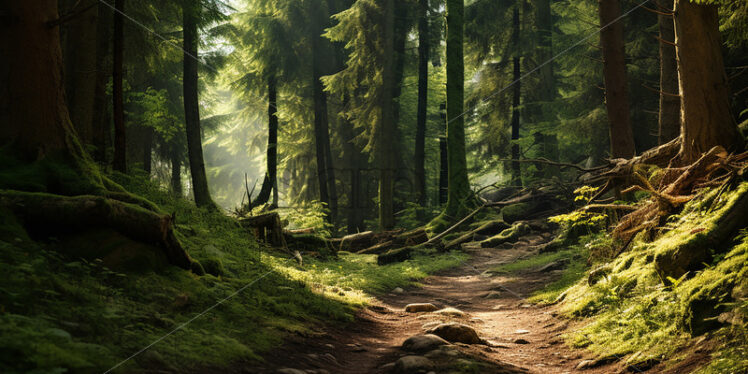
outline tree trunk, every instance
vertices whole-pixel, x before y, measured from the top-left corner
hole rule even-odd
[[[394,122],[394,105],[393,98],[395,79],[394,42],[394,0],[385,0],[383,7],[384,14],[383,37],[384,41],[383,56],[383,62],[381,102],[381,116],[376,140],[377,160],[380,172],[379,189],[379,225],[381,230],[388,230],[394,227],[394,206],[393,202],[394,186],[395,156],[393,150],[397,141],[395,137],[396,126]]]
[[[202,146],[198,94],[198,62],[195,58],[198,54],[198,37],[197,22],[199,7],[199,3],[186,1],[183,7],[183,16],[184,52],[183,59],[184,64],[183,89],[188,155],[192,180],[193,195],[197,206],[214,209],[215,205],[210,196],[204,162]]]
[[[520,147],[518,142],[520,135],[520,114],[519,107],[520,103],[521,87],[520,77],[521,73],[520,60],[520,47],[519,38],[520,30],[519,3],[514,7],[513,16],[513,25],[512,42],[514,51],[513,64],[513,80],[514,84],[513,89],[511,126],[511,138],[512,142],[511,149],[511,156],[512,160],[519,160],[520,156]],[[513,161],[511,165],[512,185],[521,187],[522,183],[521,167],[519,161]]]
[[[124,42],[123,17],[121,12],[124,12],[125,0],[115,0],[114,23],[113,50],[113,112],[115,133],[114,148],[114,157],[113,166],[114,170],[125,173],[127,170],[127,162],[126,145],[127,147],[124,113],[123,84],[123,52]]]
[[[317,48],[313,49],[313,94],[314,116],[314,128],[317,169],[320,197],[320,201],[326,204],[330,211],[330,215],[327,217],[329,221],[333,222],[333,209],[329,187],[328,164],[327,158],[329,145],[329,126],[327,106],[327,98],[323,84],[320,79],[322,75],[320,57]],[[320,43],[315,43],[318,47]]]
[[[415,169],[414,173],[415,179],[417,198],[417,203],[424,208],[427,204],[426,187],[425,154],[425,140],[428,109],[428,66],[430,50],[430,35],[428,15],[429,4],[429,0],[419,0],[418,13],[419,19],[418,28],[419,36],[418,57],[419,61],[418,70],[418,96],[414,162]]]
[[[681,115],[681,148],[679,157],[681,162],[689,164],[698,159],[701,154],[718,145],[722,146],[729,151],[736,151],[744,144],[733,117],[730,112],[728,86],[721,49],[718,18],[716,6],[695,4],[685,0],[675,0],[675,37],[680,93]]]
[[[658,141],[660,145],[664,144],[679,136],[680,132],[680,100],[677,96],[679,91],[676,55],[675,46],[665,42],[674,42],[675,38],[674,33],[674,23],[673,16],[662,14],[658,14],[658,21],[659,35],[660,39],[659,46],[660,68],[660,81],[659,116],[658,123],[659,127],[658,136]],[[665,9],[670,10],[673,8],[673,1],[658,0],[661,10]]]
[[[144,130],[143,155],[143,169],[148,177],[150,176],[152,171],[152,158],[154,135],[154,129],[151,127],[145,127]]]
[[[96,38],[97,45],[96,50],[96,80],[95,84],[93,130],[92,134],[95,151],[93,154],[94,159],[101,165],[107,164],[107,147],[111,140],[111,120],[107,98],[106,89],[110,76],[109,73],[111,69],[107,70],[107,58],[109,54],[111,42],[111,19],[105,16],[110,9],[106,5],[99,3],[99,13]]]
[[[438,201],[439,205],[446,204],[448,197],[448,188],[449,184],[448,181],[449,177],[448,168],[448,159],[446,129],[447,124],[446,117],[446,103],[442,103],[440,106],[440,117],[444,126],[442,135],[439,136],[440,162],[439,174],[438,197]]]
[[[171,190],[174,195],[178,197],[182,197],[183,195],[182,178],[181,173],[182,161],[179,153],[176,146],[172,145],[172,149],[170,153],[171,171]]]
[[[272,76],[268,78],[268,142],[266,153],[266,174],[260,191],[256,198],[251,204],[252,208],[266,203],[270,200],[271,192],[277,184],[277,137],[278,129],[277,106],[277,82],[275,77]]]
[[[463,209],[464,200],[470,196],[471,192],[467,172],[467,163],[466,159],[464,121],[463,113],[464,107],[464,55],[463,44],[464,22],[464,0],[447,0],[447,39],[446,43],[447,69],[447,142],[448,166],[448,194],[447,205],[444,213],[450,217],[456,217]]]
[[[350,188],[348,196],[349,203],[347,215],[347,233],[352,234],[365,230],[363,210],[363,197],[361,185],[361,172],[362,162],[361,160],[363,152],[355,143],[356,131],[348,120],[342,119],[343,122],[339,126],[341,135],[343,136],[343,145],[344,159],[348,161],[348,166],[350,169]]]
[[[39,0],[35,1],[11,1],[2,3],[0,10],[7,21],[0,23],[0,55],[6,56],[0,60],[0,138],[4,144],[11,143],[16,155],[24,161],[35,161],[51,156],[67,155],[71,150],[76,153],[82,150],[74,144],[75,133],[65,104],[59,30],[49,27],[46,23],[58,19],[57,0]]]
[[[96,37],[99,13],[96,0],[84,0],[79,2],[73,11],[78,11],[89,8],[69,21],[64,54],[65,64],[66,96],[70,113],[71,120],[77,131],[79,139],[85,144],[93,144],[95,103],[97,78],[97,41]]]
[[[553,43],[552,32],[554,25],[551,9],[551,0],[541,0],[536,2],[536,6],[535,21],[538,28],[538,63],[544,63],[553,57]],[[553,63],[547,63],[539,68],[539,74],[540,88],[538,94],[538,98],[542,106],[536,110],[540,113],[540,121],[548,123],[555,123],[556,112],[545,108],[556,99],[557,93],[556,84],[553,67]],[[552,161],[559,161],[559,146],[556,132],[549,133],[543,132],[540,139],[542,146],[541,156]],[[560,174],[560,170],[557,166],[551,165],[542,165],[542,177],[549,179]]]
[[[600,32],[603,60],[603,71],[605,86],[605,100],[610,129],[611,154],[613,158],[632,158],[636,153],[630,118],[630,113],[627,92],[627,82],[624,44],[623,25],[622,21],[613,22],[622,15],[619,0],[599,0],[599,17],[601,26],[609,25]]]

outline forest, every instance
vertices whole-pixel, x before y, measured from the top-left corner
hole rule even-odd
[[[110,373],[449,374],[470,373],[748,373],[748,0],[3,0],[0,4],[0,373]]]

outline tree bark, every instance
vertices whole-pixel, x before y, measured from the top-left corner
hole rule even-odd
[[[99,3],[99,13],[96,37],[96,70],[94,102],[94,114],[92,128],[92,142],[95,146],[95,150],[93,154],[94,159],[101,165],[107,164],[107,147],[111,142],[111,120],[107,98],[106,89],[110,76],[111,69],[107,69],[107,60],[110,50],[112,29],[111,19],[105,16],[110,9],[103,4]]]
[[[521,92],[521,85],[520,78],[521,74],[520,59],[520,45],[519,41],[520,27],[519,4],[514,6],[513,15],[513,23],[512,42],[514,51],[513,64],[513,80],[514,84],[513,89],[511,126],[511,138],[512,142],[511,149],[511,158],[518,161],[513,161],[511,165],[512,185],[521,186],[522,182],[521,168],[519,160],[520,156],[520,147],[518,142],[520,135],[520,113],[519,109]]]
[[[675,38],[674,33],[674,23],[673,16],[659,13],[658,18],[659,38],[660,76],[659,118],[658,119],[658,141],[660,145],[664,144],[679,136],[680,132],[680,100],[677,96],[679,91],[677,66],[675,46],[665,42],[674,42]],[[669,10],[673,8],[673,0],[659,0],[659,8]]]
[[[417,203],[424,208],[427,204],[426,185],[425,156],[425,140],[428,109],[428,65],[430,57],[430,35],[428,15],[429,4],[429,0],[419,0],[418,13],[419,20],[418,25],[419,40],[418,53],[419,64],[418,67],[418,97],[414,161],[415,165],[415,179],[417,198]]]
[[[113,50],[113,113],[115,133],[114,148],[114,157],[113,166],[114,170],[125,173],[127,172],[127,154],[126,149],[127,145],[124,112],[123,83],[123,58],[124,38],[123,17],[121,12],[124,12],[125,0],[115,0],[114,23]]]
[[[59,30],[48,26],[46,22],[55,21],[58,17],[56,0],[40,0],[36,1],[12,1],[1,3],[0,8],[4,21],[0,23],[0,55],[5,56],[0,61],[0,137],[4,144],[9,143],[13,146],[16,156],[22,160],[31,162],[51,156],[67,155],[71,151],[75,153],[82,152],[75,139],[75,132],[71,123],[65,101],[62,73],[63,65],[61,54]]]
[[[184,65],[183,78],[183,89],[188,155],[192,180],[192,188],[196,206],[214,209],[215,205],[210,196],[205,168],[202,146],[198,94],[198,61],[194,58],[198,57],[198,32],[197,25],[199,6],[198,2],[186,1],[183,6],[183,18],[184,48],[183,61]]]
[[[395,79],[394,42],[394,0],[385,0],[383,7],[384,14],[383,33],[383,62],[381,102],[381,115],[377,137],[377,161],[379,165],[380,176],[379,185],[379,225],[381,230],[388,230],[394,227],[394,177],[395,165],[394,144],[397,140],[395,136],[396,126],[394,122],[394,107],[393,98]]]
[[[464,210],[464,199],[468,198],[471,194],[467,172],[463,110],[464,110],[464,54],[463,45],[464,23],[464,2],[460,0],[447,0],[447,39],[446,43],[447,71],[447,144],[449,183],[447,205],[444,213],[450,217],[454,217]]]
[[[266,203],[270,200],[271,192],[277,184],[277,137],[278,129],[277,106],[277,82],[275,77],[271,75],[268,79],[268,143],[266,151],[266,172],[261,189],[255,200],[251,204],[252,208]]]
[[[99,13],[96,0],[84,0],[79,2],[73,11],[86,10],[69,21],[64,54],[66,85],[66,96],[71,119],[77,131],[79,139],[85,144],[93,144],[95,97],[96,99],[97,41],[96,37]]]
[[[179,151],[178,151],[176,145],[171,145],[172,149],[170,153],[171,171],[171,190],[174,195],[178,197],[182,197],[183,195],[182,178],[181,174],[182,162]]]
[[[312,60],[313,66],[312,72],[313,86],[314,127],[316,159],[317,165],[317,172],[320,196],[320,201],[324,203],[330,211],[330,215],[326,218],[332,223],[334,220],[334,215],[337,214],[333,210],[328,172],[330,172],[327,156],[332,153],[329,150],[330,145],[329,138],[329,121],[327,103],[327,97],[324,91],[324,85],[320,79],[322,75],[322,63],[320,54],[318,50],[320,46],[320,41],[315,39]],[[337,200],[335,205],[335,211],[337,210]]]
[[[700,155],[715,146],[722,146],[729,151],[735,151],[743,147],[743,141],[729,107],[729,91],[721,48],[717,6],[695,4],[685,0],[675,0],[675,40],[677,57],[681,112],[681,135],[682,139],[679,157],[681,162],[689,164],[698,159]]]
[[[145,127],[144,129],[143,156],[142,160],[143,162],[143,169],[148,177],[150,176],[152,171],[152,155],[153,151],[154,131],[153,127]]]
[[[551,10],[551,0],[541,0],[536,2],[535,22],[538,28],[538,62],[543,63],[552,58],[553,52],[553,39],[552,34],[554,26],[553,18]],[[553,102],[557,97],[556,81],[554,76],[553,63],[547,63],[539,68],[538,74],[541,86],[538,93],[538,98],[542,106],[536,110],[540,113],[540,120],[543,122],[555,123],[555,111],[547,109],[549,103]],[[549,133],[545,132],[541,134],[542,149],[541,156],[552,161],[559,162],[559,144],[556,132]],[[549,179],[560,174],[560,168],[553,165],[542,165],[542,177]]]
[[[350,170],[350,188],[348,196],[349,202],[347,216],[347,233],[352,234],[365,230],[363,210],[363,198],[361,184],[362,150],[355,143],[356,131],[348,120],[342,119],[340,126],[340,131],[343,138],[343,151],[344,157],[348,162],[348,166]]]
[[[630,113],[627,90],[627,82],[624,45],[623,24],[620,20],[613,22],[622,15],[619,0],[599,0],[599,16],[601,26],[609,25],[600,32],[603,60],[603,71],[605,86],[605,100],[610,129],[611,154],[612,158],[632,158],[636,153],[630,118]]]
[[[439,174],[438,197],[438,201],[439,205],[446,204],[448,197],[448,189],[449,185],[448,181],[449,177],[448,166],[448,162],[447,139],[446,134],[447,128],[446,111],[446,103],[442,103],[440,106],[440,116],[444,127],[442,135],[439,136],[440,162]]]

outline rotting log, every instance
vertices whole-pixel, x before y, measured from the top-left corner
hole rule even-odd
[[[381,254],[377,257],[377,261],[378,265],[385,265],[391,263],[398,262],[402,262],[411,258],[413,247],[404,247],[390,250],[385,253]]]
[[[242,226],[248,228],[253,229],[257,238],[271,244],[272,246],[285,248],[287,244],[285,239],[280,217],[277,213],[273,212],[240,219],[239,221]]]
[[[191,269],[192,260],[176,237],[174,231],[173,218],[168,215],[161,215],[137,205],[94,195],[69,196],[4,190],[0,192],[0,206],[8,209],[22,222],[23,226],[32,232],[57,233],[66,233],[90,230],[97,228],[111,228],[132,239],[154,245],[163,250],[169,263],[184,269]]]
[[[510,227],[511,226],[501,220],[492,220],[482,224],[473,230],[467,232],[452,240],[445,243],[445,249],[448,250],[459,249],[461,245],[475,240],[477,236],[492,236]]]

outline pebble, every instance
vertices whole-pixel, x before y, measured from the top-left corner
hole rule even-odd
[[[426,312],[430,312],[438,310],[438,309],[434,304],[430,303],[413,303],[405,306],[405,312],[412,313]]]

